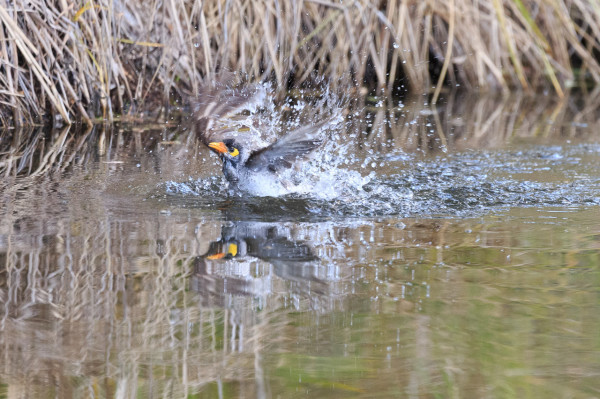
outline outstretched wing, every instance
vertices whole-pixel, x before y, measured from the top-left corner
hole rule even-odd
[[[300,158],[304,158],[313,150],[320,145],[323,141],[321,130],[329,121],[325,121],[315,125],[300,128],[289,133],[274,143],[266,147],[251,154],[246,163],[246,166],[253,171],[269,170],[275,172],[292,166],[293,162]]]
[[[265,91],[264,87],[257,85],[253,85],[240,88],[226,88],[223,84],[219,84],[215,87],[205,87],[201,89],[198,96],[192,105],[193,109],[192,119],[196,133],[200,140],[206,145],[213,140],[213,133],[212,128],[215,120],[230,114],[234,114],[249,108],[256,103],[265,95]]]

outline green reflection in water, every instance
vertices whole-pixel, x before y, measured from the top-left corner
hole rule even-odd
[[[517,211],[501,220],[494,217],[446,223],[445,232],[449,246],[402,250],[406,259],[389,263],[378,261],[369,266],[348,266],[354,271],[360,270],[364,277],[352,281],[353,293],[343,299],[342,309],[324,313],[310,310],[286,313],[285,341],[272,343],[261,362],[270,395],[330,397],[557,397],[594,395],[598,390],[599,320],[599,247],[596,209],[569,212],[557,223],[531,223],[540,216],[550,216],[553,212],[535,210]],[[231,384],[233,398],[243,394],[238,381]],[[210,397],[215,391],[207,390],[200,397]],[[479,234],[477,246],[469,241]],[[474,233],[473,223],[477,223],[479,231]],[[578,233],[572,234],[573,226],[578,226]],[[443,252],[443,262],[439,262],[439,252]]]

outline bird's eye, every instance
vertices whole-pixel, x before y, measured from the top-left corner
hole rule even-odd
[[[239,153],[238,149],[234,147],[232,151],[229,152],[230,155],[234,157],[238,156],[239,154]]]

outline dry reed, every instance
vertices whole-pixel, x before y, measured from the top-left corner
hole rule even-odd
[[[96,117],[112,121],[115,113],[137,113],[183,103],[198,92],[199,87],[224,71],[235,71],[248,80],[273,80],[284,90],[291,85],[309,84],[315,76],[323,77],[333,86],[343,89],[354,86],[425,93],[432,91],[434,104],[442,88],[459,86],[471,90],[551,89],[560,97],[569,86],[577,85],[585,87],[600,82],[600,65],[598,57],[600,30],[600,8],[584,0],[560,0],[555,2],[486,0],[475,3],[467,0],[391,1],[386,2],[309,0],[302,2],[278,2],[270,0],[199,1],[165,0],[117,2],[113,0],[68,2],[64,1],[19,0],[12,2],[0,1],[0,124],[5,126],[34,123],[56,118],[68,123],[80,119],[90,124]]]

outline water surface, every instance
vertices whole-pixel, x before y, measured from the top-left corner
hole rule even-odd
[[[546,98],[469,99],[449,97],[442,107],[431,108],[418,99],[398,104],[379,99],[343,109],[330,141],[307,166],[299,181],[303,189],[281,197],[245,196],[228,190],[217,161],[182,124],[124,124],[78,132],[73,129],[7,132],[2,135],[0,251],[0,397],[164,397],[239,398],[282,397],[596,397],[600,395],[600,155],[597,105],[573,98],[558,103]],[[277,108],[269,115],[257,116],[270,128],[285,126],[288,111]],[[311,111],[309,103],[299,113]]]

